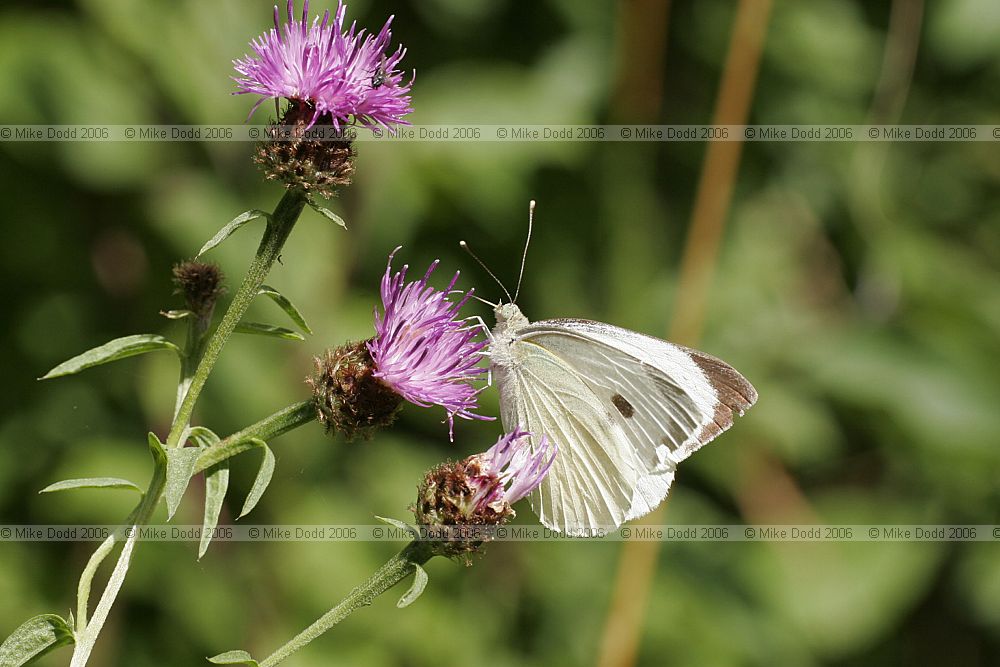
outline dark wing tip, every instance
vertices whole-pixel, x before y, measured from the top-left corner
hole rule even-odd
[[[707,378],[718,396],[719,402],[713,416],[713,421],[702,435],[702,442],[706,442],[732,426],[734,413],[741,416],[757,402],[758,394],[754,387],[735,369],[720,359],[696,350],[688,349],[689,354]]]

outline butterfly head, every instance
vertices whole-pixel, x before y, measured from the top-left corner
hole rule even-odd
[[[529,323],[527,319],[516,304],[512,303],[503,303],[494,308],[495,317],[498,325],[503,325],[508,328],[515,329],[528,325]]]

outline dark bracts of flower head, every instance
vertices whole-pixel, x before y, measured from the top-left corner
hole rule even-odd
[[[486,452],[474,455],[458,462],[447,462],[429,470],[419,488],[416,502],[412,509],[418,524],[429,529],[432,535],[444,535],[441,531],[454,530],[435,544],[436,551],[445,555],[458,555],[478,550],[483,545],[482,532],[468,530],[473,527],[502,525],[516,515],[511,505],[538,487],[546,476],[556,456],[556,446],[543,434],[532,447],[530,433],[518,429],[504,435]],[[471,533],[477,534],[477,539],[464,539]]]
[[[195,261],[184,261],[174,266],[172,270],[175,293],[183,295],[187,307],[199,320],[206,321],[210,320],[218,297],[225,293],[225,288],[223,284],[224,277],[220,268],[214,264]]]
[[[477,406],[478,391],[472,384],[487,371],[479,365],[486,342],[476,339],[478,331],[459,318],[459,311],[472,293],[471,289],[459,302],[452,302],[449,297],[458,277],[458,272],[442,292],[428,285],[428,281],[438,262],[434,262],[420,281],[405,283],[407,266],[393,276],[390,263],[398,247],[390,256],[381,284],[381,294],[384,313],[375,312],[375,337],[368,342],[368,348],[375,365],[374,375],[408,401],[421,406],[439,405],[446,408],[450,434],[454,416],[470,419],[490,419],[473,413]]]
[[[385,54],[391,43],[391,16],[377,34],[368,33],[353,22],[348,30],[344,30],[345,5],[340,1],[332,21],[328,10],[320,20],[317,16],[310,25],[308,18],[308,0],[304,4],[300,20],[295,18],[293,0],[287,0],[287,22],[282,24],[277,5],[274,9],[274,27],[251,42],[253,54],[234,61],[238,94],[255,94],[261,96],[251,112],[267,99],[285,98],[309,112],[305,122],[309,126],[318,121],[328,123],[336,128],[354,121],[366,126],[380,126],[390,129],[394,125],[407,123],[403,118],[412,111],[409,96],[412,80],[404,84],[403,74],[398,67],[406,51],[401,45],[391,54]]]
[[[352,143],[352,134],[341,129],[334,129],[325,117],[310,127],[307,121],[311,114],[307,102],[292,101],[281,121],[269,125],[268,139],[257,144],[252,159],[263,171],[266,179],[280,181],[287,189],[299,188],[328,199],[337,194],[337,190],[350,184],[354,175],[356,151]]]
[[[313,376],[306,381],[312,388],[318,419],[325,425],[328,432],[335,431],[343,433],[350,441],[358,436],[368,439],[379,429],[390,425],[395,421],[402,404],[402,398],[374,375],[374,364],[365,342],[355,342],[327,351],[324,356],[315,358],[316,370]]]

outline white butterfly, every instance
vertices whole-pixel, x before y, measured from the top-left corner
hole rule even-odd
[[[529,499],[543,525],[570,535],[593,535],[650,512],[666,498],[678,463],[731,426],[735,414],[742,415],[758,399],[755,389],[741,374],[724,362],[705,353],[608,324],[578,319],[555,319],[531,323],[513,302],[494,307],[497,323],[491,333],[489,351],[492,378],[499,390],[501,418],[505,431],[520,427],[535,433],[535,439],[546,433],[556,444],[559,451],[546,478]]]

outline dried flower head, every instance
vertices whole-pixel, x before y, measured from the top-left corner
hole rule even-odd
[[[413,508],[416,522],[433,530],[437,527],[455,527],[456,534],[444,536],[438,547],[449,556],[476,550],[482,545],[484,533],[468,532],[469,527],[502,525],[515,516],[512,504],[526,496],[542,482],[553,462],[556,454],[555,444],[543,435],[532,449],[530,433],[518,429],[504,435],[486,452],[471,456],[459,462],[447,462],[429,470],[418,490],[417,501]],[[475,535],[475,539],[462,539],[466,535]]]
[[[434,262],[420,281],[405,283],[407,266],[393,276],[391,272],[391,261],[398,248],[390,256],[381,284],[381,292],[384,314],[375,311],[376,336],[367,343],[375,368],[374,375],[408,401],[420,406],[439,405],[446,409],[450,433],[453,425],[453,417],[490,419],[473,413],[479,391],[473,387],[473,382],[487,371],[479,365],[486,342],[476,340],[477,330],[458,318],[458,313],[472,293],[472,289],[458,302],[449,301],[449,296],[458,278],[457,272],[445,290],[437,291],[427,283],[438,262]]]
[[[295,19],[293,0],[287,0],[287,22],[281,23],[278,7],[274,7],[274,27],[251,42],[254,54],[235,60],[237,94],[256,94],[261,96],[251,112],[267,99],[285,98],[309,112],[308,126],[320,119],[336,128],[352,120],[366,126],[389,126],[406,123],[403,117],[412,111],[409,94],[412,82],[403,83],[403,74],[397,67],[406,53],[402,45],[390,54],[385,54],[391,39],[391,16],[377,34],[367,33],[352,23],[349,30],[344,31],[345,5],[340,1],[331,22],[330,11],[308,22],[308,0],[304,2],[301,19]]]

